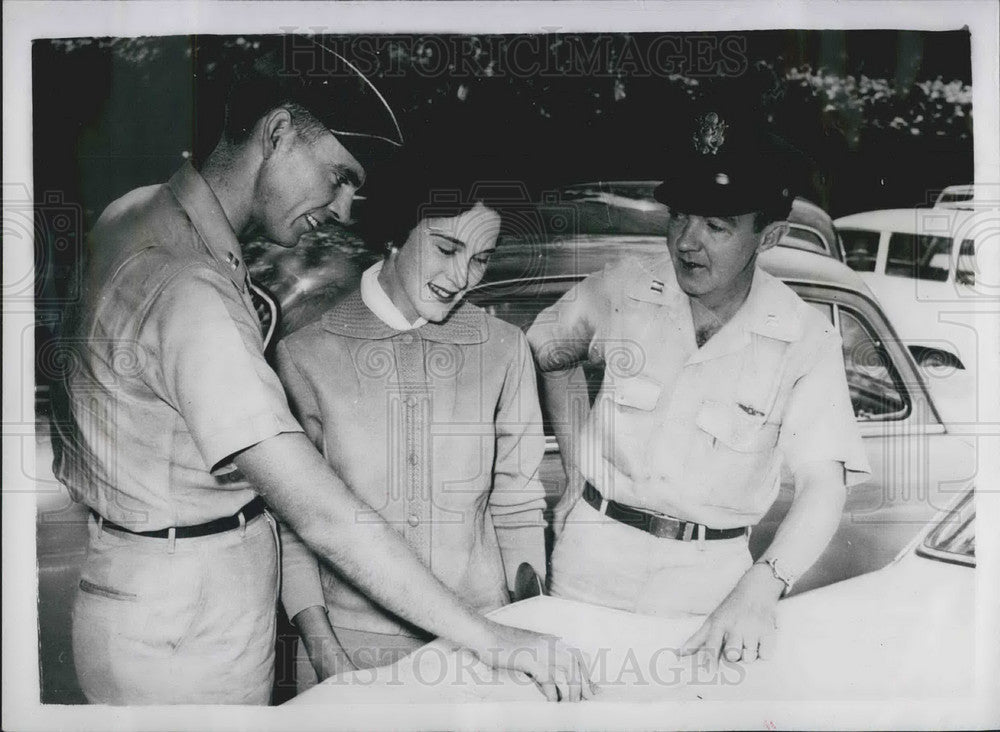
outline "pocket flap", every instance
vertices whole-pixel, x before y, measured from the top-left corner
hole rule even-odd
[[[614,390],[613,399],[616,404],[645,411],[652,411],[656,406],[662,392],[662,386],[658,381],[642,376],[624,379],[615,379],[612,385]]]
[[[764,415],[758,417],[749,415],[736,406],[713,401],[705,401],[697,414],[696,423],[698,427],[719,440],[734,450],[741,452],[755,452],[773,448],[777,441],[779,430],[778,425],[764,421]]]

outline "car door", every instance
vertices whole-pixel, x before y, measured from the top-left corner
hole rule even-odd
[[[797,593],[885,566],[952,495],[972,481],[968,466],[975,464],[970,445],[946,432],[914,364],[876,303],[851,291],[811,284],[790,283],[802,298],[822,311],[840,330],[844,339],[845,369],[858,422],[872,469],[871,479],[850,491],[838,530],[822,558],[796,585]],[[468,297],[492,314],[526,330],[540,311],[551,304],[581,278],[570,276],[511,281],[483,286]],[[785,474],[775,503],[751,535],[751,550],[758,556],[769,543],[791,504],[795,492],[789,475]],[[564,492],[566,479],[550,426],[546,424],[547,448],[540,475],[551,503]],[[591,366],[585,370],[592,399],[601,385],[602,372]]]
[[[789,283],[803,299],[821,311],[838,329],[842,338],[845,370],[857,421],[872,471],[870,479],[850,489],[839,527],[823,556],[796,586],[797,593],[877,569],[888,564],[927,521],[950,503],[956,493],[968,486],[974,478],[975,455],[971,443],[948,432],[907,349],[899,340],[878,304],[857,293],[811,284]],[[794,486],[786,473],[776,502],[754,531],[751,540],[751,550],[759,554],[770,543],[794,496]]]

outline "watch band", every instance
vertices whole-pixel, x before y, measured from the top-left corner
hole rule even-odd
[[[765,564],[769,566],[774,577],[784,584],[784,588],[781,594],[781,598],[785,596],[790,592],[795,581],[796,577],[782,568],[777,558],[772,557],[768,559],[761,559],[757,560],[756,564]]]

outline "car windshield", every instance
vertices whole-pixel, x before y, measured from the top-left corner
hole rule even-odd
[[[965,564],[971,566],[975,566],[975,506],[971,490],[934,528],[926,537],[918,550],[918,555],[953,563]]]

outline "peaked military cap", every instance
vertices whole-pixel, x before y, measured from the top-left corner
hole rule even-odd
[[[656,200],[684,213],[706,216],[729,216],[761,211],[771,214],[777,220],[786,217],[804,177],[804,156],[786,141],[771,133],[753,116],[703,107],[693,114],[686,129],[682,125],[676,139],[668,146],[667,175],[654,192]]]
[[[293,103],[303,107],[332,132],[365,168],[403,146],[403,135],[394,112],[385,98],[354,62],[317,40],[304,36],[272,36],[253,41],[260,52],[252,63],[237,72],[229,91],[226,114],[226,132],[232,135],[246,134],[264,113],[282,104]]]

